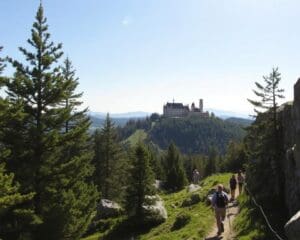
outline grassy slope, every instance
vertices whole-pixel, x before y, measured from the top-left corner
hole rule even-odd
[[[193,205],[189,207],[179,207],[173,208],[174,205],[180,206],[184,199],[188,198],[190,194],[185,190],[176,193],[161,195],[164,201],[168,214],[168,218],[166,222],[150,230],[147,234],[141,235],[141,239],[158,240],[168,240],[191,239],[202,239],[209,232],[213,225],[214,217],[212,209],[203,202]],[[205,179],[205,180],[201,182],[202,188],[199,192],[201,196],[206,195],[209,190],[219,183],[224,183],[225,185],[229,182],[230,174],[222,174],[218,175],[214,175]],[[181,213],[185,213],[191,215],[191,221],[184,227],[180,229],[175,231],[171,231],[172,227],[177,215]]]
[[[237,239],[242,240],[254,240],[252,239],[258,240],[269,239],[266,235],[267,230],[265,228],[262,217],[256,208],[255,208],[250,199],[246,194],[241,194],[238,199],[240,204],[240,212],[235,219],[233,224],[234,226],[235,231],[237,235]]]
[[[130,136],[125,140],[125,142],[129,142],[131,146],[134,146],[140,142],[143,142],[147,137],[147,132],[146,134],[145,130],[139,129],[137,130]]]
[[[202,239],[210,230],[213,226],[214,221],[213,212],[209,206],[206,206],[205,202],[201,202],[192,206],[188,207],[180,207],[181,203],[191,195],[186,189],[179,192],[168,194],[165,193],[160,195],[164,201],[164,203],[168,213],[168,217],[167,221],[158,226],[151,229],[146,233],[140,235],[138,239],[161,240],[198,239]],[[201,182],[202,188],[199,192],[201,196],[206,196],[207,192],[217,184],[222,183],[227,186],[229,181],[231,174],[219,174],[208,177]],[[191,221],[187,225],[182,228],[178,230],[172,231],[171,229],[173,225],[177,215],[181,213],[189,214],[191,217]],[[96,240],[100,239],[105,233],[98,233],[83,239],[86,240]]]

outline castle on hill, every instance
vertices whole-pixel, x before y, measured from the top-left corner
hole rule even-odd
[[[189,105],[183,105],[183,103],[175,103],[173,100],[173,103],[166,103],[163,107],[163,116],[166,117],[187,117],[192,116],[205,117],[209,117],[209,113],[208,111],[204,112],[203,109],[203,99],[200,99],[199,102],[199,108],[196,107],[193,101],[192,105],[191,103],[191,108],[189,108]]]

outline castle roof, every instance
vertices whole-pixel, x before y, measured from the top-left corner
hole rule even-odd
[[[164,106],[168,107],[180,109],[188,109],[188,106],[185,106],[181,103],[169,103],[169,102]]]

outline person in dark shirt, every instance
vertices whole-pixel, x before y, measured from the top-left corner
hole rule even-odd
[[[237,181],[235,176],[234,173],[230,179],[229,185],[230,185],[231,198],[230,201],[234,201],[235,199],[235,193],[237,185]]]

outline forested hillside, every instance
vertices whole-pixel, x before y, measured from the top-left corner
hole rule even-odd
[[[123,128],[119,129],[120,134],[123,139],[126,139],[138,129],[144,129],[148,134],[147,140],[151,141],[157,145],[162,149],[166,149],[172,141],[175,143],[181,152],[189,154],[192,153],[208,154],[209,147],[215,147],[220,153],[224,153],[230,140],[237,141],[241,141],[245,134],[245,130],[241,124],[223,120],[215,117],[203,118],[193,117],[191,118],[160,118],[154,121],[150,118],[143,121],[132,121],[126,124]]]

